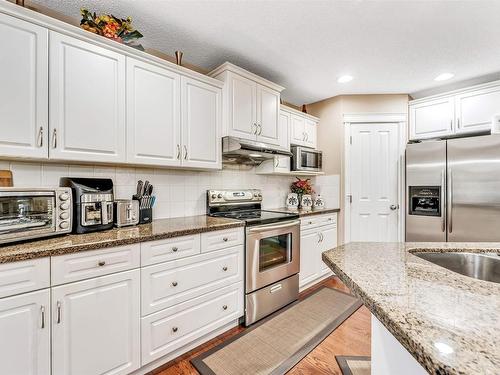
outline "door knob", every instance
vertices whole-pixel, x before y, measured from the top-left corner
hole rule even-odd
[[[390,209],[394,211],[395,210],[399,209],[399,205],[393,205],[395,204],[391,205],[390,204]]]

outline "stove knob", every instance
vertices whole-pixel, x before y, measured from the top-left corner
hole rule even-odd
[[[254,193],[254,197],[257,198],[258,197],[258,193]]]
[[[62,201],[65,201],[69,199],[69,194],[65,193],[63,193],[59,195],[59,199]]]
[[[69,204],[65,202],[66,203],[61,203],[59,207],[60,207],[61,210],[65,210],[69,209]]]
[[[221,199],[222,198],[222,194],[220,192],[217,196],[217,198]]]
[[[67,229],[69,227],[69,223],[66,221],[64,221],[60,223],[59,226],[62,229]]]
[[[217,197],[216,194],[212,194],[211,197],[213,199],[215,199]]]
[[[68,212],[65,212],[61,213],[59,217],[61,218],[59,219],[66,220],[70,217],[69,216]]]
[[[259,198],[262,198],[262,194],[260,192],[258,195]]]

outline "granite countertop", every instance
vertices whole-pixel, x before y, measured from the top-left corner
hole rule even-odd
[[[6,245],[0,246],[0,263],[10,262],[70,253],[99,249],[148,241],[176,237],[180,236],[244,226],[244,221],[200,215],[196,216],[154,220],[152,223],[129,227],[117,228],[99,232],[80,234],[74,234]]]
[[[338,208],[319,208],[310,210],[298,209],[290,209],[286,207],[282,207],[278,208],[269,210],[271,211],[275,211],[289,213],[296,213],[301,217],[313,215],[317,215],[324,214],[339,212],[341,210]]]
[[[451,251],[488,252],[500,254],[500,243],[491,244],[439,243],[351,243],[323,253],[323,259],[348,287],[359,297],[370,310],[427,371],[434,374],[500,374],[500,284],[476,279],[461,275],[417,257],[411,253],[416,250],[447,252]]]

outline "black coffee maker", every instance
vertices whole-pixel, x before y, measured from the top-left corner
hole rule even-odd
[[[65,177],[60,179],[60,186],[65,187],[71,187],[73,195],[73,232],[78,233],[85,233],[110,229],[113,227],[114,214],[113,209],[113,183],[111,179],[91,178],[73,178]]]

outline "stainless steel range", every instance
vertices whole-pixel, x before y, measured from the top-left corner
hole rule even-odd
[[[207,213],[211,216],[226,217],[245,221],[246,227],[245,254],[245,322],[247,326],[255,322],[297,299],[299,290],[298,283],[298,275],[300,264],[300,222],[297,214],[261,210],[262,194],[260,190],[250,189],[248,190],[207,190]]]

